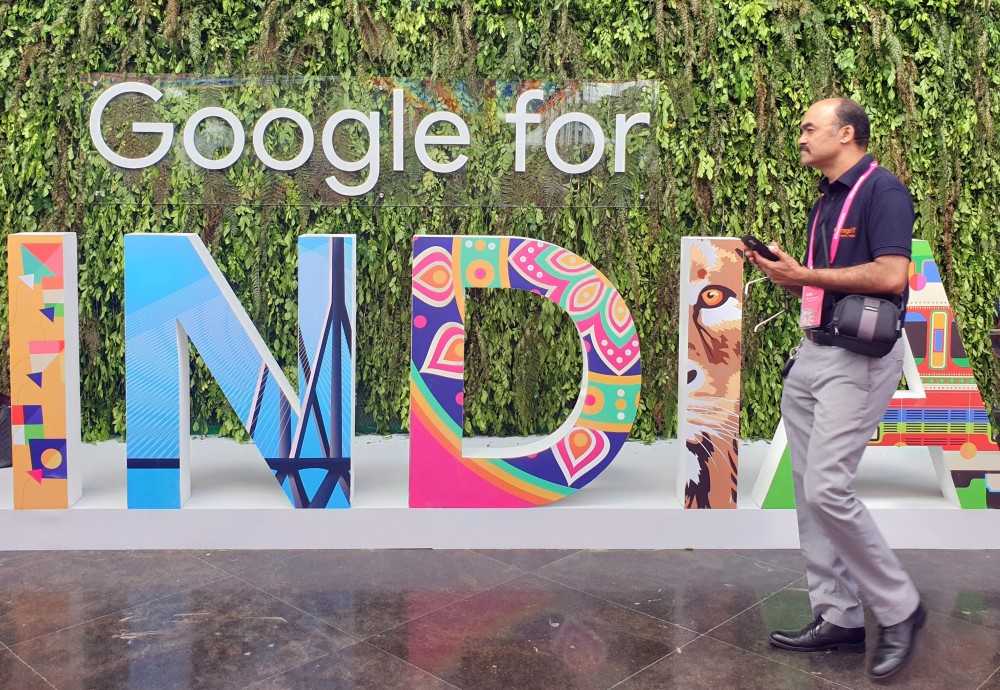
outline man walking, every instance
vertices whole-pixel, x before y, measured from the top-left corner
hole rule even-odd
[[[870,125],[865,110],[849,99],[829,99],[812,104],[801,121],[800,156],[802,163],[823,173],[819,197],[810,214],[806,265],[802,265],[774,244],[769,245],[778,260],[769,261],[751,250],[746,255],[773,282],[804,299],[801,320],[804,337],[784,385],[782,411],[792,459],[796,510],[814,620],[800,630],[771,632],[770,643],[779,648],[802,652],[826,650],[863,651],[865,642],[864,617],[858,594],[863,593],[879,625],[879,638],[869,673],[883,679],[898,672],[910,661],[926,614],[916,589],[851,486],[863,452],[899,384],[902,371],[903,339],[884,357],[870,357],[834,346],[830,326],[836,301],[851,293],[875,296],[905,304],[914,217],[912,199],[902,183],[867,154]]]

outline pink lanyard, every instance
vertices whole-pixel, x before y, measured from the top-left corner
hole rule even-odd
[[[831,242],[829,261],[829,266],[832,267],[839,244],[846,217],[861,186],[874,171],[878,164],[874,159],[869,167],[852,187],[843,205],[836,224]],[[807,267],[813,269],[813,256],[815,245],[815,238],[817,223],[822,211],[823,202],[825,198],[825,193],[819,201],[816,215],[813,222],[810,237],[809,253]]]

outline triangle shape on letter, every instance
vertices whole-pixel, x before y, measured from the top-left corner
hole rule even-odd
[[[58,275],[53,271],[29,249],[29,245],[22,245],[22,263],[25,274],[32,274],[36,279],[39,278],[49,277]]]
[[[52,242],[50,243],[27,243],[21,246],[25,249],[51,272],[53,276],[57,276],[61,274],[62,254],[62,246],[61,242]]]

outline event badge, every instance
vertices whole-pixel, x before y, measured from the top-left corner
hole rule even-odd
[[[805,285],[802,289],[801,310],[799,322],[800,328],[807,329],[816,328],[821,325],[822,312],[823,308],[824,289]]]
[[[812,286],[803,286],[799,326],[804,329],[819,328],[822,324],[822,319],[824,296],[824,289]],[[853,185],[841,209],[828,252],[827,265],[832,266],[840,241],[843,227],[848,213],[859,190],[863,184],[878,166],[877,161],[872,161],[867,170]],[[817,224],[822,211],[823,202],[825,198],[825,194],[820,198],[812,225],[809,244],[809,255],[807,261],[807,267],[812,269],[814,265],[813,254],[816,242],[816,234]]]

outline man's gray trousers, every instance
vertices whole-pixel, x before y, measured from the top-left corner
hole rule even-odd
[[[841,627],[862,627],[865,619],[858,595],[862,592],[879,624],[886,627],[903,621],[915,611],[920,595],[851,486],[861,458],[901,379],[904,346],[902,338],[884,358],[870,358],[838,347],[817,345],[803,340],[796,362],[786,380],[782,400],[782,413],[792,460],[794,488],[801,547],[807,562],[807,577],[813,614]]]

